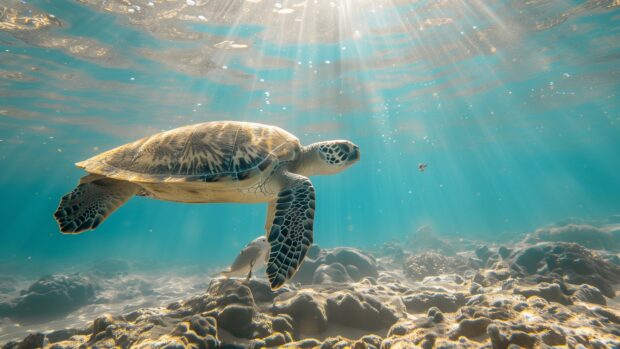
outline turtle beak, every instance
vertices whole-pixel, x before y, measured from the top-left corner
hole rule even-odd
[[[358,161],[360,158],[360,151],[358,146],[356,145],[354,145],[352,150],[351,150],[347,159],[349,160],[347,161]]]

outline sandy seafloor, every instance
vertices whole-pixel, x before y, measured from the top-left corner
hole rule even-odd
[[[500,242],[443,237],[425,226],[404,240],[362,249],[347,247],[324,248],[314,245],[293,281],[277,291],[269,290],[262,270],[250,281],[212,277],[214,270],[196,267],[146,268],[143,263],[113,259],[101,261],[79,272],[72,270],[39,278],[8,274],[0,276],[0,344],[5,348],[135,347],[140,348],[256,348],[263,347],[316,348],[538,348],[620,348],[620,218],[613,216],[602,222],[589,222],[572,219]]]

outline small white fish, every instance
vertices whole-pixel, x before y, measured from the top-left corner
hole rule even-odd
[[[221,272],[221,274],[228,277],[237,276],[243,276],[247,275],[247,280],[251,277],[253,268],[259,268],[267,262],[268,251],[270,246],[265,236],[262,236],[255,239],[244,247],[240,252],[230,267],[226,270]]]

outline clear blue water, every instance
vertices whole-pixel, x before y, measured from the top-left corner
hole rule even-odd
[[[155,132],[197,122],[216,120],[243,120],[278,125],[297,135],[304,144],[331,139],[349,139],[361,146],[362,161],[339,175],[312,178],[317,191],[315,242],[323,246],[348,245],[364,247],[403,238],[425,224],[441,234],[506,239],[567,217],[602,219],[620,211],[620,5],[617,1],[478,1],[468,2],[337,0],[331,1],[158,1],[82,0],[0,1],[0,260],[5,269],[34,266],[44,271],[58,264],[78,264],[110,256],[209,266],[226,264],[247,242],[264,233],[265,204],[181,204],[134,197],[96,230],[75,236],[61,235],[52,216],[61,196],[72,189],[84,173],[73,164],[98,153]],[[426,171],[418,172],[418,163],[428,163]]]

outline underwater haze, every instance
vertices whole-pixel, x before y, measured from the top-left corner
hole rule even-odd
[[[212,272],[230,264],[242,247],[264,233],[266,204],[182,204],[134,196],[95,230],[76,235],[62,235],[53,216],[61,197],[73,189],[85,172],[74,163],[140,138],[188,124],[220,120],[250,121],[281,127],[298,137],[303,145],[325,140],[347,139],[360,146],[361,160],[345,172],[311,178],[316,190],[314,242],[321,247],[351,246],[369,250],[390,241],[402,241],[423,227],[445,237],[507,242],[546,225],[565,220],[617,223],[620,203],[620,3],[616,0],[465,1],[387,0],[149,0],[0,0],[0,273],[39,275],[80,268],[110,258],[145,262],[156,266],[190,265]]]

